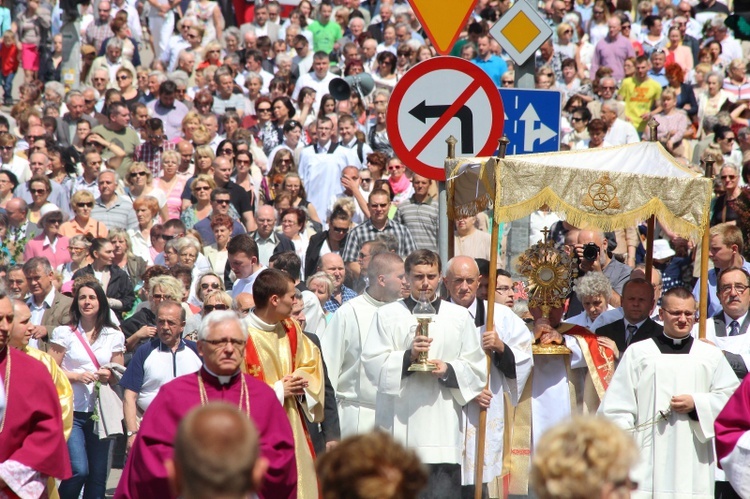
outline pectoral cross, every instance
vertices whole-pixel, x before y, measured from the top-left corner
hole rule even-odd
[[[548,238],[550,231],[546,225],[540,232],[544,235],[544,241],[546,242]]]

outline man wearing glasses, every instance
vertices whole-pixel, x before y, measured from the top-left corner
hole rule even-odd
[[[710,342],[722,350],[730,365],[739,379],[743,379],[748,373],[750,365],[750,337],[747,333],[750,326],[750,290],[750,273],[742,267],[729,267],[720,274],[717,290],[722,309],[719,313],[713,316],[713,321],[708,321],[709,324],[713,323],[713,328],[707,326],[706,341]]]
[[[181,338],[185,325],[185,312],[179,303],[171,300],[163,300],[156,307],[156,336],[136,350],[120,383],[124,390],[123,410],[126,427],[128,450],[132,447],[143,414],[149,406],[162,386],[179,376],[196,372],[200,369],[202,362],[195,343]]]
[[[642,496],[655,497],[713,497],[715,460],[713,447],[714,421],[739,383],[737,378],[721,350],[693,338],[691,332],[695,322],[697,303],[688,290],[678,287],[665,292],[659,313],[664,323],[664,332],[653,338],[631,345],[622,357],[599,408],[599,413],[633,435],[641,452],[641,461],[630,475]]]
[[[750,264],[742,257],[744,245],[742,231],[735,225],[731,223],[721,223],[710,228],[709,235],[710,235],[709,256],[715,267],[708,271],[708,317],[713,317],[721,311],[721,304],[718,298],[717,287],[717,276],[725,269],[733,267],[741,267],[750,273]],[[700,285],[700,279],[695,285],[693,292],[694,297],[698,300]]]
[[[267,266],[272,255],[288,251],[294,251],[295,248],[291,240],[281,232],[274,231],[277,220],[277,214],[275,209],[270,205],[262,205],[258,210],[256,214],[257,230],[249,234],[254,238],[258,246],[260,265]],[[228,193],[225,198],[229,198]]]

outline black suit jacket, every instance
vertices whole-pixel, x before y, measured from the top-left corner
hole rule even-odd
[[[367,33],[373,37],[378,43],[378,44],[383,42],[383,31],[385,27],[382,22],[376,24],[370,25],[367,30]]]
[[[726,359],[739,379],[743,379],[748,373],[748,367],[740,355],[727,351],[723,351]],[[723,310],[713,316],[716,337],[721,337],[726,336],[726,330],[727,326],[724,319],[724,313]],[[750,334],[747,331],[748,327],[747,323],[750,322],[750,314],[748,314],[741,325],[741,334]]]
[[[326,443],[330,441],[335,441],[340,440],[341,436],[339,419],[335,394],[329,379],[325,362],[323,362],[323,366],[325,381],[324,420],[320,423],[312,423],[305,418],[316,455],[318,456],[325,452]],[[320,341],[316,334],[303,332],[320,350],[321,348]]]
[[[596,330],[596,335],[604,336],[614,340],[621,356],[627,348],[626,339],[626,335],[624,318],[601,327]],[[630,344],[660,335],[663,331],[663,326],[648,318],[635,333],[631,340]]]

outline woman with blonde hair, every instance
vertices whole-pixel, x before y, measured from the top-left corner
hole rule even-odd
[[[174,138],[171,142],[178,143],[184,140],[188,141],[192,141],[194,132],[201,126],[201,118],[197,111],[191,110],[183,117],[181,124],[182,136]]]
[[[144,94],[137,86],[136,79],[135,81],[136,76],[130,68],[125,66],[121,66],[116,73],[117,84],[121,94],[123,103],[129,107],[140,100]]]
[[[74,273],[88,264],[88,255],[91,244],[89,240],[83,235],[73,235],[69,240],[69,244],[68,249],[71,256],[71,262],[63,264],[57,267],[57,271],[61,274],[63,283],[71,281]]]
[[[608,420],[601,417],[575,417],[553,427],[543,435],[537,444],[531,459],[530,484],[540,499],[614,499],[629,496],[631,491],[637,489],[637,484],[631,481],[629,477],[630,471],[639,459],[638,449],[632,437]]]
[[[209,66],[214,66],[219,67],[223,65],[221,54],[222,48],[220,43],[214,40],[208,43],[204,48],[202,52],[203,61],[197,67],[197,69],[203,69]]]
[[[183,210],[180,218],[185,225],[187,229],[191,229],[199,221],[211,216],[212,212],[212,206],[210,202],[211,192],[217,187],[213,177],[206,174],[199,174],[190,185],[190,189],[193,196],[196,200],[196,203],[191,205]]]
[[[306,280],[306,285],[308,290],[314,293],[319,300],[322,308],[331,297],[334,291],[334,283],[331,277],[326,273],[321,271],[313,274]],[[332,316],[331,312],[327,311],[323,308],[325,314],[326,322],[328,322]]]
[[[110,232],[108,238],[113,247],[113,266],[117,266],[128,274],[133,284],[137,286],[141,281],[141,276],[148,266],[147,261],[141,257],[134,254],[130,237],[126,230],[119,228],[113,228]]]
[[[162,153],[161,161],[162,165],[162,174],[158,179],[154,180],[154,187],[162,190],[167,195],[167,202],[168,218],[179,218],[182,210],[182,201],[181,196],[185,185],[187,181],[187,177],[177,174],[181,158],[180,153],[175,150],[167,150]]]
[[[202,313],[203,317],[209,314],[215,310],[231,310],[232,304],[232,297],[225,291],[217,291],[210,294],[203,303]]]
[[[107,237],[108,230],[105,224],[90,217],[95,203],[95,199],[92,193],[86,190],[79,190],[72,195],[70,202],[70,206],[74,214],[74,218],[62,224],[60,228],[60,234],[70,238],[77,235],[91,234],[95,237]]]
[[[153,265],[153,258],[159,253],[153,251],[151,230],[158,215],[160,210],[158,202],[153,196],[142,196],[133,201],[133,209],[135,210],[138,227],[137,229],[128,229],[133,253],[146,261],[149,265]]]
[[[592,12],[592,16],[588,26],[589,42],[595,47],[599,41],[605,38],[608,34],[608,22],[610,17],[610,13],[608,5],[604,0],[596,0]]]
[[[316,222],[321,223],[315,207],[308,201],[302,180],[298,173],[294,172],[290,172],[285,176],[282,189],[288,192],[292,195],[291,206],[303,209],[311,219]]]
[[[153,174],[144,162],[134,162],[129,167],[123,180],[125,185],[125,193],[133,203],[137,199],[144,196],[149,196],[157,200],[159,207],[159,214],[163,223],[169,219],[169,215],[167,207],[167,197],[164,191],[155,187],[153,180]]]

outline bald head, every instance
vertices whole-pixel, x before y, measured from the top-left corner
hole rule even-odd
[[[35,327],[31,322],[31,313],[29,308],[24,301],[17,299],[12,300],[14,317],[9,336],[9,343],[11,347],[21,349],[28,345],[31,336]]]
[[[252,421],[230,404],[219,402],[212,402],[190,412],[179,425],[174,445],[174,461],[167,464],[170,480],[177,495],[191,499],[217,497],[245,497],[257,490],[267,467],[267,461],[260,456],[258,433]]]
[[[379,301],[386,302],[391,302],[397,300],[401,295],[402,289],[407,286],[405,270],[403,261],[400,256],[395,253],[387,252],[383,252],[372,255],[367,271],[369,282],[368,293],[374,298]]]
[[[246,292],[242,292],[237,295],[234,299],[233,307],[235,311],[237,311],[240,317],[245,317],[249,312],[255,305],[255,303],[252,294]]]
[[[453,302],[464,307],[468,307],[474,302],[479,284],[479,269],[474,259],[466,256],[457,256],[450,260],[447,265],[444,283],[448,291]]]
[[[329,253],[320,257],[319,269],[329,275],[333,279],[336,290],[339,290],[344,281],[345,273],[344,263],[342,257],[335,253]]]

